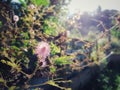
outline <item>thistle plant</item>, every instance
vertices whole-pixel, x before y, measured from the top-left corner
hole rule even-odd
[[[46,57],[50,55],[50,45],[48,43],[44,42],[40,42],[40,44],[39,42],[35,50],[35,54],[36,54],[38,59],[38,63],[42,63],[42,65],[40,66],[45,67],[46,66],[46,62],[45,59],[48,58]]]

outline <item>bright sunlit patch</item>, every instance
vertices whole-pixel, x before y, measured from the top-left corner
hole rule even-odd
[[[82,13],[86,11],[91,12],[95,11],[99,5],[100,7],[101,5],[102,9],[113,9],[120,10],[120,0],[72,0],[69,6],[68,7],[68,8],[70,12],[71,13],[75,13],[73,12],[80,11]]]
[[[12,2],[20,3],[20,1],[20,0],[12,0]],[[22,0],[21,1],[25,1],[26,0]]]

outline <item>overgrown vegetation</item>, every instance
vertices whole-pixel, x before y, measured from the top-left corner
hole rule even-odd
[[[119,18],[119,14],[116,18],[116,21],[113,19],[106,18],[109,23],[98,17],[101,15],[105,16],[106,12],[112,16],[118,11],[111,12],[113,11],[102,11],[92,16],[87,13],[80,15],[79,13],[74,15],[65,20],[64,21],[65,15],[62,20],[62,15],[67,13],[66,12],[65,6],[69,3],[64,0],[28,0],[22,1],[24,0],[19,0],[21,3],[15,3],[10,0],[4,1],[0,1],[0,2],[0,89],[6,89],[15,90],[26,89],[35,88],[33,89],[42,88],[46,88],[46,85],[52,86],[64,90],[71,90],[71,86],[69,84],[65,87],[64,83],[71,83],[71,80],[66,79],[65,77],[70,75],[75,70],[77,70],[76,67],[82,68],[88,66],[92,63],[93,64],[100,64],[101,60],[105,59],[110,54],[110,50],[114,50],[116,53],[116,47],[120,48],[118,41],[119,37],[119,25],[120,23]],[[34,81],[34,78],[45,78],[37,85],[32,85],[31,82]],[[119,82],[119,76],[118,76],[116,82]],[[115,23],[111,22],[114,20]],[[61,71],[63,72],[61,76]],[[116,32],[117,29],[117,34]]]

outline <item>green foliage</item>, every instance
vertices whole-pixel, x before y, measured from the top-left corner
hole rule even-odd
[[[23,0],[19,0],[23,7],[27,7],[27,3]]]
[[[112,88],[109,84],[109,82],[110,78],[106,75],[104,74],[100,74],[100,79],[98,79],[98,82],[102,84],[101,87],[102,90],[112,90]]]
[[[8,89],[9,90],[15,90],[16,88],[16,86],[13,86]]]
[[[0,28],[2,25],[2,21],[0,21]]]
[[[71,59],[75,58],[74,56],[77,56],[78,53],[81,53],[81,51],[75,52],[75,54],[72,58],[71,56],[67,56],[66,53],[62,56],[58,55],[63,52],[62,51],[63,48],[67,41],[67,35],[63,35],[58,33],[66,30],[65,28],[65,24],[62,22],[67,18],[62,18],[66,12],[66,11],[61,13],[61,7],[63,11],[64,9],[65,8],[61,5],[65,5],[65,0],[19,0],[22,5],[20,9],[18,10],[19,14],[19,21],[17,22],[13,22],[12,18],[10,18],[14,16],[8,14],[9,9],[8,7],[0,8],[0,20],[1,18],[0,24],[0,29],[1,27],[0,34],[0,64],[4,66],[0,68],[0,73],[2,72],[4,79],[0,78],[0,82],[2,82],[6,81],[10,83],[10,90],[14,89],[17,87],[13,85],[16,84],[19,88],[19,84],[17,83],[24,83],[20,86],[25,87],[21,89],[26,89],[26,86],[29,87],[29,81],[33,76],[36,77],[36,71],[39,71],[44,74],[46,67],[40,67],[38,61],[40,57],[38,59],[34,53],[35,47],[39,42],[40,41],[46,41],[51,44],[50,45],[51,48],[50,57],[46,58],[45,62],[46,61],[52,60],[49,65],[47,62],[47,64],[49,72],[53,74],[57,74],[57,70],[59,65],[73,64]],[[78,27],[81,25],[78,21],[80,21],[78,16],[75,17],[78,17],[73,19],[77,21],[76,22],[71,22],[74,24],[70,24],[68,30],[70,29],[71,34],[72,33],[71,37],[74,38],[82,38],[82,33],[81,35],[80,28],[82,27]],[[66,81],[49,80],[43,85],[47,84],[58,88],[66,90],[72,90],[69,88],[67,88],[59,86],[59,82],[60,83],[70,82],[68,80]],[[104,57],[104,54],[102,50],[101,54],[98,49],[98,51],[94,49],[91,54],[92,59],[96,62],[98,57]],[[105,90],[108,86],[110,78],[102,76],[104,85],[103,87]],[[92,41],[94,40],[97,35],[94,34],[94,31],[90,32],[89,33],[88,38]],[[90,28],[84,28],[84,30],[88,29],[92,30],[96,30],[95,26]],[[118,33],[114,32],[112,32],[113,34],[119,38],[119,31]],[[26,7],[33,4],[34,4],[33,7],[35,8],[23,8]],[[98,45],[98,47],[100,47],[104,44],[102,41],[102,44]],[[18,78],[19,74],[21,74],[21,78]],[[1,7],[5,5],[0,3]],[[15,83],[14,84],[9,81],[14,81]],[[61,47],[60,47],[56,45],[61,44]],[[10,11],[14,12],[14,10],[10,9]],[[72,45],[76,45],[77,40],[76,42]],[[2,22],[1,16],[4,20]],[[84,41],[82,42],[86,43],[88,42]],[[82,51],[82,54],[84,54],[84,51]],[[118,77],[118,81],[115,82],[119,82],[119,78]],[[71,28],[72,25],[76,25],[72,27]],[[64,38],[63,43],[61,43]],[[51,43],[52,40],[56,40],[52,42]],[[81,46],[80,46],[81,49],[83,47]],[[79,46],[76,50],[79,49]],[[51,75],[48,76],[51,78]],[[108,89],[111,90],[111,87]],[[7,70],[9,67],[9,71]],[[86,52],[85,55],[87,55]],[[7,23],[8,25],[5,24]],[[57,38],[58,40],[55,39]],[[65,40],[65,44],[64,43]]]
[[[120,31],[119,27],[116,27],[112,29],[111,32],[112,35],[117,38],[120,39]]]
[[[48,35],[56,36],[58,33],[57,26],[58,28],[57,23],[57,19],[52,17],[51,17],[48,19],[44,20],[44,26],[43,24],[44,32],[47,36]]]
[[[101,70],[101,72],[97,78],[97,82],[96,82],[92,85],[96,84],[97,87],[95,89],[93,85],[93,88],[96,90],[119,90],[120,88],[120,77],[119,70],[110,69],[106,67],[105,68],[102,72]]]
[[[31,0],[32,3],[38,6],[43,5],[44,6],[48,6],[50,3],[50,1],[48,0]]]
[[[55,35],[55,31],[54,33],[55,29],[52,27],[48,27],[47,25],[44,29],[44,33],[47,35]]]
[[[29,40],[30,36],[29,37],[29,32],[22,32],[21,34],[23,38],[23,39],[28,40]]]
[[[119,90],[120,88],[120,75],[117,75],[116,78],[115,83],[117,87],[117,89],[115,90]]]
[[[47,82],[46,83],[46,84],[57,87],[61,89],[63,89],[63,87],[61,87],[52,80],[51,80]]]
[[[71,56],[62,56],[60,57],[54,58],[53,62],[54,62],[55,65],[60,65],[71,64],[72,63]]]
[[[1,60],[1,62],[10,66],[14,69],[16,69],[19,73],[21,71],[21,67],[20,67],[19,63],[15,63],[15,59],[13,58],[11,58],[11,61]]]
[[[119,45],[120,41],[118,38],[113,37],[112,39],[111,46],[111,50],[115,52],[116,54],[120,54],[120,43]]]
[[[4,79],[2,78],[0,78],[0,83],[4,83]]]
[[[56,67],[52,66],[51,65],[50,70],[51,73],[55,73],[56,71]]]
[[[91,59],[95,61],[93,62],[97,62],[97,55],[96,51],[93,51],[91,54]]]
[[[9,16],[9,13],[5,11],[9,11],[8,5],[3,5],[5,4],[0,3],[0,6],[5,8],[0,8],[0,29],[1,27],[0,34],[0,64],[4,66],[0,68],[0,73],[5,74],[3,77],[4,77],[4,79],[0,79],[0,82],[3,82],[3,80],[10,83],[9,90],[12,90],[20,87],[22,82],[23,89],[25,89],[27,88],[25,84],[24,84],[25,82],[28,86],[29,88],[29,83],[28,83],[31,78],[36,75],[36,71],[39,70],[43,69],[43,71],[39,71],[42,72],[44,71],[45,68],[41,68],[38,62],[37,63],[38,59],[34,53],[35,47],[40,41],[48,41],[49,44],[50,42],[51,50],[51,58],[58,53],[60,53],[60,47],[58,47],[55,43],[55,41],[51,42],[50,41],[46,39],[53,38],[58,35],[61,29],[62,28],[59,28],[60,25],[63,29],[65,28],[61,26],[58,21],[58,14],[56,14],[57,10],[57,9],[54,8],[58,8],[60,13],[60,11],[61,7],[56,7],[56,5],[54,4],[50,4],[54,2],[52,2],[49,0],[19,0],[21,4],[20,5],[19,10],[17,9],[18,10],[11,9],[14,7],[10,6],[10,11],[13,12],[18,15],[19,19],[19,21],[18,22],[14,22],[12,17],[13,17],[11,12]],[[56,73],[56,69],[57,69],[54,62],[53,61],[54,64],[50,66],[49,64],[47,65],[50,71],[49,72],[53,74]],[[63,58],[61,57],[64,61],[57,59],[56,63],[60,63],[61,65],[69,63],[64,59],[68,60],[68,59],[67,55],[65,59],[64,55]],[[53,81],[48,81],[50,82],[45,83],[62,89],[67,89],[63,87],[60,87],[59,84],[58,84]],[[59,6],[63,5],[59,3],[62,1],[58,1],[56,4]],[[33,8],[32,8],[29,6],[33,4]],[[21,74],[21,76],[19,79],[19,74]],[[52,59],[46,58],[48,59],[48,61]],[[14,86],[12,82],[16,82],[14,84]],[[9,86],[5,85],[3,86],[7,87]],[[1,26],[4,25],[3,27]],[[27,7],[28,5],[28,9]],[[1,86],[0,88],[1,90]]]
[[[57,79],[53,80],[55,79],[51,80],[50,80],[43,84],[47,84],[53,86],[54,86],[62,90],[71,90],[71,88],[68,88],[60,86],[59,83],[68,83],[72,81],[70,80],[59,80],[59,77],[57,81]]]
[[[51,49],[51,55],[55,55],[56,53],[60,53],[60,48],[52,42],[50,43]]]

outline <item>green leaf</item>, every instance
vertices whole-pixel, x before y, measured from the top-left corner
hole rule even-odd
[[[51,42],[50,44],[51,48],[51,54],[54,55],[57,53],[60,53],[60,48],[55,45],[55,44]]]
[[[53,66],[50,67],[50,72],[53,73],[57,72],[56,71],[56,68]]]
[[[3,83],[4,81],[4,79],[0,78],[0,83]]]
[[[26,0],[19,0],[21,4],[25,7],[27,6],[26,2],[24,1]]]
[[[33,4],[37,5],[38,6],[43,5],[44,6],[48,6],[50,2],[49,0],[31,0]]]
[[[16,86],[12,86],[8,89],[11,90],[15,90]]]
[[[11,61],[13,60],[9,61],[1,60],[2,63],[6,64],[19,71],[21,70],[21,69],[20,65],[13,62]]]
[[[28,32],[22,32],[23,38],[25,39],[29,39],[30,37]]]
[[[16,46],[11,46],[11,48],[17,51],[19,51],[19,48]]]
[[[5,60],[1,60],[2,63],[6,64],[6,61]]]
[[[63,57],[58,57],[54,59],[54,63],[57,65],[61,65],[70,64],[72,63],[71,58],[71,56],[61,56]]]

